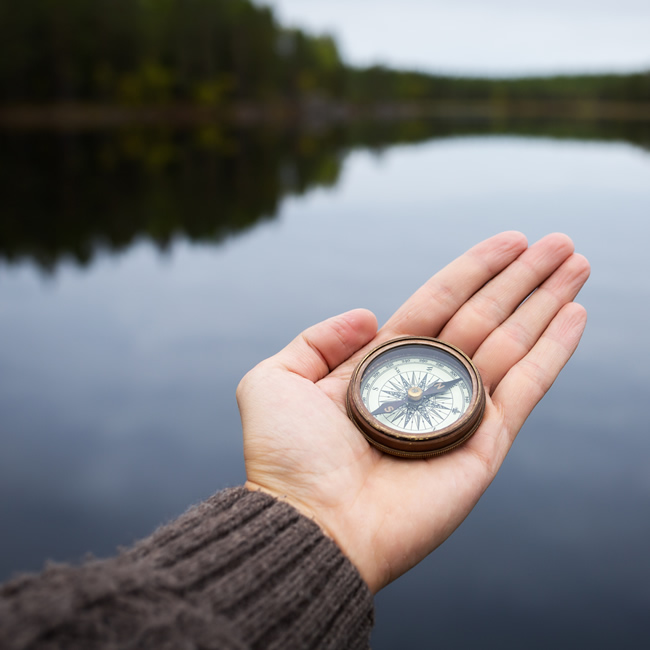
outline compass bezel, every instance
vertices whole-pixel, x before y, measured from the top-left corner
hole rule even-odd
[[[441,340],[429,337],[406,336],[384,342],[365,355],[353,372],[348,389],[346,400],[348,415],[368,441],[380,450],[393,455],[411,458],[423,458],[447,452],[466,441],[476,431],[482,420],[485,408],[485,392],[479,372],[468,356],[458,348]],[[427,433],[410,434],[391,427],[380,421],[371,414],[362,397],[362,383],[368,368],[378,360],[395,350],[406,346],[424,346],[428,351],[433,347],[440,356],[460,365],[467,373],[471,381],[471,395],[470,402],[463,415],[449,426]]]

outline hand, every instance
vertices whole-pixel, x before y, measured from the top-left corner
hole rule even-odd
[[[260,363],[242,379],[237,394],[242,418],[248,489],[259,489],[286,500],[319,524],[356,566],[369,586],[375,592],[411,568],[443,542],[463,521],[495,476],[521,426],[576,349],[586,323],[586,310],[572,302],[589,275],[588,261],[573,252],[573,244],[566,235],[549,235],[528,249],[525,237],[518,233],[504,233],[480,243],[431,278],[376,332],[376,318],[366,310],[353,310],[307,329],[277,355]],[[355,365],[368,350],[383,341],[404,335],[432,335],[459,347],[472,358],[480,372],[488,395],[484,420],[472,438],[452,452],[425,460],[405,460],[386,455],[371,447],[346,415],[345,399],[347,386]]]

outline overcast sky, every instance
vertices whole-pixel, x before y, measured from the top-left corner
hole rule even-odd
[[[271,6],[282,23],[302,27],[313,33],[327,32],[334,35],[347,62],[357,64],[377,63],[451,73],[502,75],[534,73],[624,71],[650,70],[650,0],[256,0],[260,4]]]

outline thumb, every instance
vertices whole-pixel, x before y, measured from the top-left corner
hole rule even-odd
[[[377,320],[373,313],[364,309],[356,309],[320,322],[304,331],[282,350],[271,359],[289,371],[316,383],[375,337],[377,330]]]

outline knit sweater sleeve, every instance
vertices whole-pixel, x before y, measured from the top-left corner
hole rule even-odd
[[[150,648],[158,650],[288,648],[368,648],[373,619],[372,595],[355,568],[318,526],[287,504],[260,492],[251,492],[242,487],[222,491],[112,559],[90,561],[80,567],[50,566],[41,574],[20,577],[0,588],[0,647],[12,650]]]

